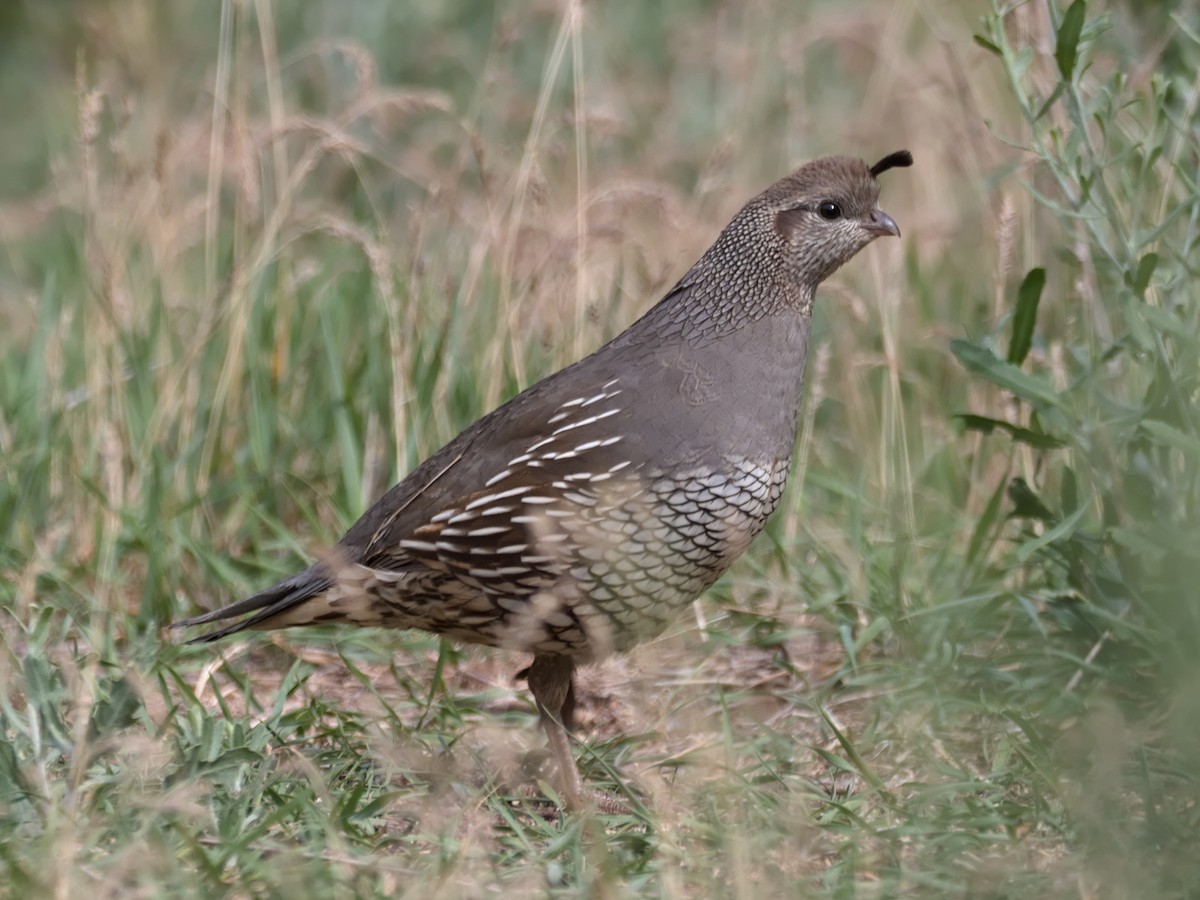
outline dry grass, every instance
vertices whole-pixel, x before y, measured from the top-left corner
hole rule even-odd
[[[981,562],[964,563],[973,530],[1008,474],[1037,480],[1041,456],[956,427],[950,415],[968,409],[1017,415],[997,388],[963,378],[946,342],[997,329],[1023,273],[1043,259],[1051,223],[1010,173],[1035,173],[1034,161],[999,139],[1026,137],[1000,68],[970,37],[983,7],[917,3],[685,4],[635,10],[571,2],[504,5],[485,23],[473,6],[419,7],[178,3],[80,2],[78,36],[62,36],[31,14],[20,41],[48,40],[75,65],[38,71],[45,121],[0,125],[12,147],[34,129],[51,153],[44,169],[0,198],[0,348],[6,355],[0,410],[3,625],[0,670],[2,864],[13,894],[381,894],[476,896],[492,890],[587,894],[1119,896],[1137,875],[1086,856],[1079,821],[1137,812],[1137,796],[1087,792],[1137,755],[1115,706],[1062,715],[1063,680],[1029,686],[1014,647],[1033,627],[995,613],[1021,577],[1001,571],[1007,546],[995,536]],[[915,152],[916,168],[888,177],[883,205],[903,226],[904,241],[874,247],[830,283],[819,301],[800,451],[786,504],[745,562],[664,640],[586,672],[581,680],[580,755],[592,781],[638,797],[628,818],[561,820],[536,799],[545,775],[517,655],[458,651],[417,635],[286,633],[186,651],[158,639],[165,621],[229,600],[322,551],[379,492],[498,401],[623,329],[676,279],[745,199],[801,160],[836,151],[874,158],[903,146]],[[1027,4],[1008,19],[1044,77],[1053,78],[1053,29],[1041,5]],[[1053,369],[1080,326],[1078,311],[1048,308],[1043,363]],[[1078,759],[1110,736],[1113,752],[1077,772],[1051,771],[1046,760]],[[1099,342],[1118,327],[1099,315],[1087,338]],[[1012,709],[1056,710],[1030,723]]]

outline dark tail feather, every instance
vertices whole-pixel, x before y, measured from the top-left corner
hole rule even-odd
[[[171,628],[182,628],[206,624],[252,613],[249,617],[189,640],[189,644],[213,642],[228,635],[247,629],[251,629],[321,593],[332,586],[333,582],[324,566],[319,563],[304,571],[289,577],[262,591],[228,606],[194,617],[172,623]]]

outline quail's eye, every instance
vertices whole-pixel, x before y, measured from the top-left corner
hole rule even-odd
[[[839,205],[835,202],[828,200],[821,202],[818,207],[818,212],[821,217],[826,220],[836,220],[842,216],[842,211]]]

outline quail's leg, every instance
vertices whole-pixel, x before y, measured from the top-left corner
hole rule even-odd
[[[568,699],[573,699],[572,680],[574,664],[570,657],[562,655],[540,655],[535,657],[527,673],[528,685],[535,700],[562,783],[563,794],[569,809],[576,811],[583,809],[585,793],[581,776],[572,754],[566,729],[563,723],[564,712],[569,712]]]

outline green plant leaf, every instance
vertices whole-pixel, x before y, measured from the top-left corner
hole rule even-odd
[[[986,37],[980,34],[974,34],[973,39],[976,44],[988,51],[998,56],[1003,56],[1001,49],[992,41]]]
[[[1163,421],[1150,419],[1145,419],[1140,424],[1141,429],[1148,433],[1158,444],[1171,447],[1194,459],[1200,460],[1200,439],[1185,433]]]
[[[1060,540],[1068,538],[1074,534],[1079,523],[1087,512],[1087,504],[1080,506],[1077,510],[1053,527],[1046,530],[1038,537],[1028,541],[1016,549],[1016,559],[1023,564],[1029,560],[1038,550]]]
[[[1076,477],[1073,469],[1069,466],[1064,466],[1061,474],[1060,497],[1060,507],[1066,514],[1079,508],[1078,488]]]
[[[1014,477],[1009,482],[1006,493],[1013,504],[1013,510],[1010,514],[1011,518],[1031,519],[1049,523],[1058,521],[1058,516],[1045,505],[1037,494],[1024,478]]]
[[[32,796],[36,796],[35,792],[31,791],[21,770],[21,765],[13,745],[9,742],[0,742],[0,798],[6,805],[27,799]]]
[[[1024,372],[1015,366],[999,358],[989,349],[960,339],[951,341],[950,349],[966,368],[1016,395],[1035,404],[1062,409],[1062,400],[1056,391],[1047,383]]]
[[[89,724],[89,735],[94,739],[106,736],[127,727],[135,722],[136,714],[141,706],[141,701],[132,683],[122,676],[114,679],[107,686],[106,695],[101,697],[92,708]]]
[[[1047,434],[997,419],[968,413],[954,414],[954,418],[960,420],[968,430],[978,431],[989,435],[997,429],[1007,432],[1014,441],[1041,449],[1053,449],[1066,446],[1067,442]]]
[[[1078,45],[1086,13],[1086,3],[1082,0],[1075,0],[1068,9],[1057,32],[1055,55],[1059,70],[1064,81],[1070,81],[1078,59]]]
[[[969,542],[965,561],[972,567],[982,558],[981,552],[991,547],[995,542],[993,531],[995,525],[1000,519],[1000,511],[1006,492],[1006,481],[1001,478],[996,489],[992,494],[984,511],[976,523]]]
[[[1145,303],[1131,304],[1131,310],[1140,315],[1145,323],[1162,332],[1170,335],[1184,345],[1193,348],[1200,346],[1194,326],[1184,321],[1172,310]]]
[[[1131,286],[1139,296],[1143,296],[1159,260],[1158,253],[1150,252],[1140,258]]]
[[[1031,346],[1038,306],[1045,284],[1045,268],[1037,267],[1030,270],[1023,280],[1018,290],[1018,301],[1012,324],[1012,334],[1008,354],[1008,362],[1018,366],[1025,360]]]
[[[1042,104],[1034,115],[1034,121],[1040,120],[1063,94],[1065,92],[1066,86],[1064,82],[1060,81],[1050,95]]]

